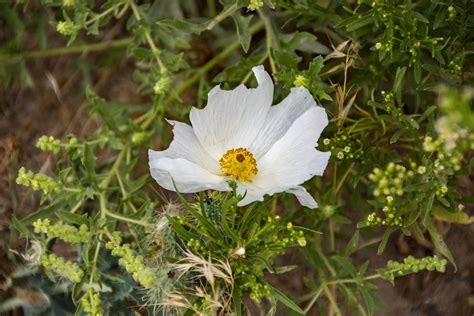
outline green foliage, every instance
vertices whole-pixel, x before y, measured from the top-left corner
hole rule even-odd
[[[35,85],[28,68],[29,60],[102,50],[109,60],[128,59],[133,66],[133,76],[144,104],[135,104],[103,99],[87,87],[83,92],[87,99],[85,112],[100,123],[96,131],[83,137],[71,135],[58,139],[45,135],[38,140],[37,147],[54,155],[56,164],[47,175],[19,168],[16,182],[37,191],[41,206],[25,218],[12,218],[17,231],[36,242],[24,259],[39,267],[71,297],[61,310],[92,315],[132,313],[135,306],[145,306],[151,315],[236,313],[240,316],[253,309],[244,298],[248,295],[263,311],[304,314],[318,309],[320,314],[339,315],[348,308],[356,315],[373,315],[382,304],[373,279],[390,280],[423,270],[445,272],[447,261],[435,255],[417,259],[409,257],[402,262],[388,261],[386,268],[374,267],[372,262],[359,262],[356,255],[370,236],[379,235],[380,244],[367,250],[381,255],[391,243],[390,237],[397,233],[431,242],[436,254],[456,263],[435,222],[473,223],[467,207],[473,201],[460,193],[460,177],[471,173],[473,164],[466,161],[474,147],[473,81],[472,64],[474,20],[472,5],[468,0],[444,1],[293,1],[289,0],[153,1],[109,0],[105,1],[41,0],[32,14],[28,0],[0,4],[0,13],[9,35],[0,48],[0,79],[5,87],[16,83]],[[220,82],[227,89],[250,81],[252,66],[263,64],[273,74],[277,104],[294,86],[306,87],[330,115],[330,125],[324,131],[318,149],[333,153],[324,178],[307,182],[307,190],[319,199],[320,209],[315,212],[298,207],[286,193],[244,208],[237,207],[241,195],[203,192],[192,201],[178,194],[179,202],[166,203],[155,195],[146,165],[146,150],[153,147],[156,138],[164,149],[170,141],[166,118],[185,120],[191,106],[204,107],[209,89]],[[299,301],[288,296],[299,296],[277,288],[264,276],[284,274],[296,266],[312,272],[300,277],[309,290]],[[59,309],[49,282],[35,270],[27,275],[28,280],[42,279],[35,285],[48,300],[39,312],[49,313]],[[95,36],[113,27],[123,30],[115,40],[94,43]],[[39,40],[39,51],[25,51],[27,33]],[[297,253],[286,266],[275,266],[276,257],[289,252]],[[52,49],[48,40],[57,31],[64,45]],[[69,249],[67,259],[56,254],[55,246],[61,243]],[[0,312],[14,307],[0,303]],[[28,303],[20,302],[25,311],[29,311]]]

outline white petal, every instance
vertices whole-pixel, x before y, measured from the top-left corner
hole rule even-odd
[[[291,193],[295,195],[298,200],[300,204],[311,209],[314,209],[318,207],[318,203],[315,200],[307,191],[304,187],[300,186],[296,186],[295,188],[292,188],[286,191],[289,193]]]
[[[149,159],[150,161],[162,158],[170,158],[174,159],[178,158],[182,158],[200,166],[205,169],[214,174],[220,174],[219,163],[209,155],[199,142],[191,126],[177,121],[168,121],[173,127],[173,132],[174,136],[169,148],[163,151],[157,151],[149,150]]]
[[[240,201],[239,200],[238,206],[241,207],[249,204],[256,201],[263,201],[264,199],[264,195],[268,193],[262,190],[259,190],[251,186],[240,184],[239,184],[237,188],[237,192],[240,196],[245,194],[244,198]]]
[[[211,155],[215,160],[219,160],[224,153],[229,149],[241,147],[248,148],[264,124],[267,114],[272,103],[273,95],[273,83],[268,73],[264,70],[263,66],[259,66],[252,69],[256,77],[258,83],[258,87],[254,89],[248,89],[243,84],[232,90],[221,90],[220,86],[214,87],[209,93],[207,106],[203,109],[192,108],[190,115],[190,119],[195,133],[201,144]]]
[[[191,193],[211,189],[222,191],[228,191],[229,187],[224,177],[213,174],[199,166],[185,159],[180,158],[176,159],[166,158],[159,158],[161,159],[150,160],[149,164],[152,177],[157,181],[159,185],[168,190],[175,191],[174,182],[178,191],[181,193]]]
[[[327,115],[324,109],[320,107],[313,107],[308,110],[296,120],[284,136],[278,140],[266,154],[259,160],[257,160],[258,174],[254,177],[252,185],[262,189],[276,188],[292,188],[306,181],[316,175],[322,175],[327,165],[330,156],[330,152],[320,152],[314,148],[321,133],[324,128],[328,123]]]
[[[271,107],[268,114],[262,129],[253,142],[249,149],[257,159],[264,155],[273,145],[278,140],[285,134],[297,118],[304,114],[309,109],[316,106],[316,102],[308,90],[303,87],[296,87],[291,89],[289,95],[281,102],[277,105]]]

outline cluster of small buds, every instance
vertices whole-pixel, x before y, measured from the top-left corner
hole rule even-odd
[[[192,238],[188,240],[187,245],[190,249],[197,253],[202,253],[206,252],[207,249],[206,248],[204,245],[199,239]]]
[[[344,134],[338,135],[330,139],[328,138],[323,139],[323,151],[328,149],[335,155],[338,160],[351,159],[360,159],[364,153],[360,140],[354,138]]]
[[[162,76],[155,84],[153,88],[153,90],[156,95],[163,95],[167,92],[168,92],[172,82],[170,78],[167,76]]]
[[[449,189],[448,188],[445,184],[441,185],[437,185],[437,190],[435,192],[436,195],[440,197],[441,197],[445,196]]]
[[[76,4],[75,0],[63,0],[63,6],[67,7],[71,7],[75,5]]]
[[[426,136],[423,143],[423,147],[424,151],[429,152],[434,152],[440,149],[443,142],[442,139],[438,138],[437,140],[432,140],[434,139],[430,136]]]
[[[437,152],[437,157],[433,163],[432,167],[435,174],[442,174],[448,172],[448,173],[452,170],[457,171],[461,169],[465,149],[470,147],[468,142],[472,142],[474,145],[474,134],[468,135],[466,133],[462,133],[462,138],[457,136],[459,133],[454,132],[450,133],[449,140],[442,136],[438,137],[435,141],[431,136],[426,137],[423,144],[423,148],[425,151],[430,153]],[[452,138],[456,136],[456,140]],[[472,138],[472,141],[469,139]]]
[[[31,186],[35,191],[42,190],[46,195],[52,192],[59,192],[61,189],[61,185],[56,181],[50,177],[42,174],[35,174],[31,171],[28,171],[23,167],[19,169],[18,176],[15,183],[27,186]]]
[[[36,144],[37,147],[44,151],[49,151],[54,153],[58,153],[60,151],[61,147],[61,141],[58,139],[56,139],[52,136],[44,136],[40,137]]]
[[[131,248],[130,244],[125,244],[121,245],[122,239],[119,232],[115,232],[114,239],[106,243],[106,248],[110,250],[113,256],[120,257],[118,263],[123,267],[132,275],[133,279],[139,283],[146,288],[151,288],[155,283],[155,275],[153,271],[145,266],[143,257],[139,255]]]
[[[260,282],[254,275],[249,275],[248,282],[247,286],[251,289],[250,297],[254,302],[259,303],[260,303],[261,299],[270,295],[271,291],[271,287],[268,284]]]
[[[381,92],[382,98],[383,96],[383,101],[386,103],[391,103],[393,101],[394,97],[394,96],[393,92],[387,92],[382,90]],[[387,107],[386,109],[389,113],[392,109],[391,107]]]
[[[250,0],[250,2],[247,8],[250,11],[254,11],[260,9],[264,4],[262,0]]]
[[[456,75],[461,76],[463,72],[463,68],[461,64],[462,61],[458,59],[452,59],[448,64],[448,69],[451,73]]]
[[[57,32],[61,34],[62,35],[69,36],[75,34],[75,33],[77,30],[75,24],[70,21],[61,21],[57,23],[56,28]]]
[[[45,269],[52,271],[56,274],[60,276],[69,280],[74,283],[78,283],[83,279],[84,273],[77,263],[70,261],[66,261],[64,258],[56,256],[54,253],[49,255],[45,255],[41,256],[40,262]]]
[[[454,6],[450,5],[448,8],[448,17],[451,21],[452,20],[456,17],[456,8],[455,10]]]
[[[143,143],[147,140],[149,136],[148,133],[144,132],[136,132],[132,134],[132,136],[131,140],[133,144],[137,144],[138,145]]]
[[[384,170],[377,168],[373,169],[373,172],[369,175],[369,179],[376,184],[376,188],[374,189],[373,194],[376,197],[383,195],[387,196],[391,194],[401,196],[404,194],[403,189],[404,183],[410,175],[407,172],[405,167],[401,165],[390,162]]]
[[[412,256],[408,256],[403,262],[399,262],[391,260],[387,262],[387,270],[383,272],[384,277],[388,278],[389,280],[393,281],[396,276],[404,275],[410,273],[415,273],[424,270],[432,271],[445,272],[447,263],[447,259],[441,259],[436,256],[428,257],[417,259]]]
[[[308,83],[308,78],[307,78],[303,75],[296,75],[294,80],[293,85],[297,87],[307,87],[309,82]]]
[[[304,247],[306,246],[307,242],[304,236],[304,232],[302,230],[298,230],[294,228],[293,223],[289,222],[286,227],[287,229],[290,233],[290,237],[288,238],[283,238],[282,242],[283,241],[286,246],[288,242],[297,243],[299,246]]]
[[[387,201],[387,205],[384,206],[382,210],[384,214],[384,218],[378,215],[374,212],[368,215],[365,222],[365,225],[370,226],[390,226],[403,227],[403,218],[397,214],[396,210],[392,203]]]
[[[86,316],[101,316],[105,313],[102,307],[101,302],[100,294],[98,293],[94,293],[93,289],[89,288],[86,292],[84,296],[82,297],[80,302],[84,312]]]
[[[37,219],[33,224],[34,229],[35,233],[44,233],[50,238],[58,238],[67,242],[74,244],[87,243],[90,239],[92,235],[87,226],[88,225],[82,224],[78,229],[77,227],[59,222],[52,225],[49,219]]]

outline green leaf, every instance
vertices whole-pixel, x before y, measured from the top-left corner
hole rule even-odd
[[[401,67],[403,68],[398,67],[396,73],[394,81],[393,90],[396,96],[398,106],[402,104],[402,82],[406,72],[407,67]]]
[[[422,122],[432,114],[437,108],[437,106],[431,106],[429,107],[428,107],[418,120],[418,123],[420,123]]]
[[[190,33],[198,35],[205,30],[207,26],[210,23],[194,23],[187,20],[184,20],[176,18],[174,19],[164,19],[157,22],[158,25],[161,26],[166,27],[170,27],[176,30],[178,30],[185,33]]]
[[[281,66],[283,66],[289,68],[296,68],[297,64],[301,61],[301,57],[300,57],[294,53],[285,50],[273,49],[272,51],[274,56],[275,62]]]
[[[243,315],[242,314],[242,304],[241,297],[242,299],[242,294],[240,286],[236,286],[233,291],[232,296],[233,301],[236,315],[239,316]]]
[[[236,27],[238,37],[240,41],[242,47],[245,53],[247,53],[249,49],[251,41],[251,37],[252,37],[249,27],[250,22],[253,17],[252,15],[245,17],[240,14],[241,13],[236,13],[232,15],[232,17]]]
[[[274,273],[277,274],[283,274],[294,270],[298,268],[298,265],[289,265],[287,266],[282,266],[274,267]]]
[[[441,207],[435,207],[432,212],[434,217],[439,220],[448,222],[452,223],[465,224],[470,224],[474,223],[474,216],[470,216],[465,212],[460,211],[454,212],[452,212]]]
[[[450,204],[448,200],[441,196],[436,196],[436,199],[442,204],[446,207],[450,207]]]
[[[419,129],[419,125],[416,120],[415,120],[411,117],[406,117],[406,118],[408,122],[413,128],[418,129]]]
[[[18,232],[20,232],[20,234],[30,238],[34,238],[34,236],[26,227],[21,221],[16,218],[16,216],[12,216],[12,221],[13,225]]]
[[[174,231],[187,241],[190,239],[196,237],[192,233],[188,231],[174,218],[170,216],[166,215],[166,216],[172,227]]]
[[[84,146],[84,155],[82,159],[82,162],[86,170],[87,177],[88,176],[91,180],[95,175],[95,157],[93,152],[90,146],[86,144]]]
[[[83,224],[87,225],[89,223],[88,219],[84,216],[83,216],[73,213],[66,211],[62,211],[64,212],[58,212],[57,214],[60,218],[69,223],[76,224],[80,225]]]
[[[432,241],[435,246],[436,250],[440,252],[443,256],[447,258],[455,268],[455,272],[457,271],[457,267],[455,263],[454,259],[449,249],[445,243],[442,237],[439,233],[431,217],[429,216],[428,216],[425,221],[424,223],[430,235]]]
[[[402,129],[397,130],[392,136],[390,139],[390,144],[396,143],[401,136],[407,131],[405,128],[400,128]]]
[[[22,224],[25,225],[29,225],[36,221],[37,219],[50,218],[55,211],[59,208],[60,204],[57,202],[52,204],[39,209],[39,210],[35,212],[30,214],[22,219],[21,220]]]
[[[356,230],[352,237],[349,241],[344,251],[344,255],[347,256],[349,256],[356,251],[358,246],[359,240],[359,230]]]
[[[424,23],[429,24],[430,24],[430,21],[423,15],[418,12],[411,10],[410,12],[413,17],[418,20]]]
[[[374,299],[373,297],[367,289],[360,287],[359,286],[359,291],[361,294],[364,300],[365,304],[367,308],[367,314],[369,315],[373,315],[374,311]]]
[[[415,63],[413,67],[413,71],[415,80],[417,84],[419,84],[421,80],[421,64],[419,63]]]
[[[381,255],[383,252],[386,246],[391,233],[395,231],[395,228],[391,227],[390,227],[385,230],[384,234],[380,243],[377,251],[377,255]]]
[[[275,288],[271,286],[270,285],[273,294],[276,299],[285,305],[289,308],[298,313],[302,315],[304,315],[305,314],[303,310],[295,303],[283,293]]]
[[[422,220],[423,224],[427,224],[425,223],[428,218],[430,218],[430,212],[431,212],[435,196],[435,194],[431,194],[426,201],[421,210]]]

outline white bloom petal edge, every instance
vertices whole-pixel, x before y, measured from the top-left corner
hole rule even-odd
[[[264,124],[260,132],[253,142],[249,149],[254,154],[257,159],[264,155],[288,130],[295,121],[310,108],[316,107],[316,103],[309,91],[303,87],[293,87],[287,97],[278,104],[270,108]]]
[[[232,90],[222,90],[219,85],[215,87],[208,93],[208,105],[203,109],[192,108],[190,115],[190,119],[195,133],[201,144],[215,160],[219,160],[222,155],[228,150],[234,148],[243,147],[248,148],[258,134],[264,123],[268,112],[272,103],[274,89],[272,80],[269,75],[261,65],[252,69],[256,77],[258,84],[257,88],[251,89],[241,85]]]
[[[182,122],[167,120],[173,127],[173,140],[170,145],[169,148],[163,151],[157,151],[149,150],[149,159],[150,163],[155,160],[162,158],[170,158],[172,159],[183,158],[205,169],[214,174],[219,174],[220,172],[218,162],[212,158],[199,142],[191,126]]]
[[[318,203],[315,200],[307,191],[303,186],[297,186],[297,187],[287,190],[288,193],[291,193],[295,195],[298,200],[300,204],[311,209],[314,209],[318,207]]]
[[[153,178],[164,188],[171,191],[177,191],[181,193],[192,193],[211,189],[219,191],[227,191],[230,189],[224,177],[213,174],[199,166],[185,159],[180,158],[176,159],[166,158],[161,158],[150,161],[150,171]],[[173,184],[173,180],[176,187]]]
[[[186,124],[172,121],[174,138],[168,149],[160,152],[149,150],[150,171],[153,178],[165,189],[187,193],[197,192],[210,189],[220,191],[230,191],[227,181],[237,178],[237,193],[246,195],[238,205],[243,206],[256,201],[263,201],[265,195],[271,195],[285,191],[294,195],[302,205],[313,209],[319,205],[301,184],[317,175],[322,175],[328,163],[330,152],[320,152],[315,147],[322,131],[328,125],[328,119],[325,109],[318,106],[309,91],[302,87],[292,88],[288,96],[277,105],[271,106],[273,95],[273,83],[269,75],[262,66],[252,68],[259,86],[251,90],[242,84],[233,90],[223,90],[218,86],[213,88],[209,93],[208,105],[203,109],[192,108],[190,115],[192,127]],[[248,164],[249,160],[256,169],[249,175],[237,167],[234,163]],[[248,154],[253,161],[238,157],[231,149]],[[237,159],[229,162],[225,159]]]

